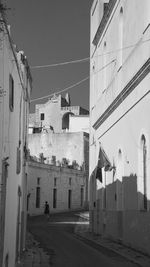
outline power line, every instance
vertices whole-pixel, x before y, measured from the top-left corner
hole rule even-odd
[[[55,94],[61,93],[68,90],[73,88],[89,79],[90,76],[88,76],[78,82],[73,84],[73,85],[67,87],[63,89],[56,92],[52,93],[49,95],[34,99],[33,99],[29,102],[32,102],[40,100],[53,96]],[[82,59],[76,60],[64,62],[55,64],[39,66],[34,66],[31,68],[40,68],[56,66],[69,64],[74,63],[85,61],[89,60],[91,58],[84,58]],[[110,51],[100,55],[94,56],[97,57],[98,57],[106,55],[113,53],[118,52],[122,50],[129,49],[129,48],[137,46],[137,43],[138,44],[140,40],[136,43],[136,44],[127,46],[123,48]],[[101,68],[101,69],[96,72],[96,73],[100,71],[101,71],[112,63],[116,61],[117,60],[113,60],[107,64]],[[150,37],[149,39],[142,41],[141,40],[141,44],[145,43],[149,41],[150,41]]]
[[[89,61],[90,59],[90,57],[85,57],[87,58],[76,59],[78,60],[73,60],[62,62],[51,64],[43,65],[39,65],[31,66],[30,68],[34,70],[34,69],[38,69],[47,68],[61,66],[65,65],[78,63],[85,62]],[[122,51],[123,50],[124,50],[137,46],[137,45],[140,40],[135,44],[131,45],[121,48],[115,49],[117,50],[112,50],[102,54],[94,56],[93,58],[100,57],[111,54]],[[141,44],[145,43],[149,41],[150,41],[150,37],[149,39],[141,41]]]
[[[89,76],[87,76],[87,77],[72,85],[65,88],[61,90],[50,94],[39,98],[33,99],[32,98],[30,102],[34,102],[35,101],[44,99],[54,95],[55,93],[55,95],[59,93],[61,93],[70,89],[84,82],[89,79]]]
[[[63,89],[58,91],[45,96],[34,99],[33,99],[29,102],[32,102],[40,100],[53,96],[54,94],[58,94],[69,90],[69,89],[73,89],[71,88],[75,87],[80,84],[84,82],[90,78],[90,76],[88,76],[83,79]],[[107,67],[111,64],[117,60],[114,60],[116,59],[112,60],[96,72],[97,73],[101,71]]]
[[[64,65],[77,63],[89,61],[90,58],[89,57],[85,58],[76,60],[74,60],[63,62],[51,64],[45,65],[43,65],[32,66],[29,68],[33,69],[37,69],[44,68],[53,67],[60,66]]]

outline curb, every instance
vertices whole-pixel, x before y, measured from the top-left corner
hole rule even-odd
[[[77,216],[88,221],[89,221],[89,217],[85,216],[87,215],[81,214],[74,214]]]
[[[141,264],[143,263],[140,263],[136,260],[129,256],[127,256],[123,253],[120,252],[115,249],[111,248],[104,244],[100,243],[95,240],[93,240],[93,239],[83,235],[82,233],[77,232],[76,235],[79,239],[87,243],[91,243],[95,249],[100,250],[98,249],[102,249],[104,252],[104,254],[106,250],[107,251],[110,253],[110,252],[119,256],[125,259],[130,262],[135,264],[140,267],[148,267],[150,266],[148,262],[148,266],[145,262],[145,265]],[[105,251],[104,250],[105,248]]]

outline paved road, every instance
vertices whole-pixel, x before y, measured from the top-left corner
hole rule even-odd
[[[84,227],[84,223],[88,223],[82,219],[74,213],[69,213],[67,214],[63,214],[51,215],[49,222],[44,216],[40,216],[34,217],[29,219],[28,223],[28,227],[29,231],[33,234],[36,240],[40,242],[41,247],[45,249],[50,256],[50,266],[59,267],[134,267],[134,264],[126,261],[122,258],[113,253],[100,248],[95,248],[93,242],[90,243],[78,238],[76,234],[76,230],[80,227]]]

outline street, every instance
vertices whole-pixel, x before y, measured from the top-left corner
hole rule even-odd
[[[88,221],[79,217],[79,214],[71,212],[72,213],[53,214],[48,221],[46,217],[42,216],[29,217],[28,224],[28,229],[33,235],[35,239],[39,242],[41,247],[47,252],[50,257],[50,266],[59,267],[94,267],[114,267],[126,267],[126,266],[130,267],[137,266],[125,260],[125,259],[110,251],[103,249],[94,246],[94,243],[90,242],[78,237],[77,232],[80,227],[87,227]]]

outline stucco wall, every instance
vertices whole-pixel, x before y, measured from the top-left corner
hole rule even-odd
[[[69,119],[69,132],[79,132],[81,131],[89,133],[89,116],[70,116]]]
[[[91,182],[91,196],[90,207],[91,211],[94,230],[129,244],[150,254],[149,246],[150,230],[149,218],[150,208],[150,181],[148,178],[150,174],[150,167],[149,163],[150,155],[149,145],[150,139],[150,127],[148,115],[150,111],[149,103],[150,99],[150,91],[149,89],[150,81],[148,65],[150,44],[146,41],[150,35],[149,20],[150,2],[147,0],[143,3],[139,0],[113,1],[115,4],[112,12],[99,39],[95,52],[91,56],[91,71],[93,74],[90,80],[90,177],[97,164],[100,146],[103,147],[114,169],[105,173],[103,167],[103,178],[102,183],[98,182]],[[146,140],[146,181],[144,185],[144,177],[141,138],[143,134]],[[147,204],[146,208],[143,207],[144,198]],[[103,71],[99,71],[103,66],[108,65]],[[91,43],[91,53],[93,46]],[[93,206],[96,201],[96,207]],[[144,193],[144,186],[146,188]]]
[[[51,125],[56,133],[61,131],[62,127],[61,118],[61,112],[60,114],[61,106],[61,97],[59,96],[60,97],[55,97],[51,99],[47,102],[44,104],[42,104],[36,105],[36,121],[39,126],[44,126],[48,128],[49,128],[50,124]],[[41,113],[44,113],[44,120],[41,121],[40,116]]]
[[[18,260],[18,256],[22,248],[25,248],[25,218],[26,206],[24,202],[24,198],[26,193],[25,182],[25,163],[24,158],[25,142],[27,146],[27,121],[29,104],[28,102],[31,88],[26,75],[27,74],[25,66],[22,61],[23,56],[24,58],[23,52],[16,52],[9,38],[9,33],[4,30],[4,23],[0,35],[0,39],[2,43],[0,51],[0,88],[4,93],[0,94],[0,218],[1,216],[0,225],[0,251],[3,246],[3,259],[1,254],[0,257],[0,265],[4,266],[5,260],[8,254],[8,267],[15,266],[15,261]],[[10,86],[9,82],[10,76],[10,74],[14,82],[14,104],[12,109],[9,108]],[[19,162],[19,156],[17,159],[17,149],[20,150],[20,167],[20,171],[17,172],[17,162]],[[7,170],[6,174],[2,168],[3,162]],[[4,234],[4,241],[2,237]],[[25,96],[27,97],[25,102]],[[2,227],[4,222],[4,228]],[[2,264],[1,260],[4,260]]]
[[[59,134],[51,133],[47,133],[35,134],[29,135],[29,144],[30,154],[34,156],[39,157],[39,154],[42,153],[44,154],[44,157],[48,158],[48,159],[50,163],[52,155],[56,156],[56,160],[62,161],[62,158],[66,158],[69,159],[70,163],[71,164],[73,160],[76,160],[81,167],[84,161],[84,133],[80,132],[81,133],[57,133]]]
[[[77,209],[81,209],[84,207],[85,199],[85,177],[82,171],[67,169],[69,168],[58,167],[50,165],[41,164],[41,163],[30,162],[28,170],[28,194],[30,194],[29,201],[29,206],[28,213],[31,215],[43,214],[44,210],[44,205],[45,201],[48,201],[50,208],[50,212],[57,212]],[[41,188],[40,199],[40,207],[36,209],[36,187],[38,186]],[[56,208],[53,207],[53,190],[55,187],[57,190],[57,199]],[[71,209],[68,208],[68,189],[72,190]],[[81,207],[81,187],[83,188],[84,192],[83,203]],[[39,186],[37,183],[37,178],[40,178]],[[56,178],[56,186],[54,183],[54,178]],[[69,178],[71,178],[71,186],[69,183]]]
[[[144,212],[140,212],[135,210],[129,211],[111,211],[105,210],[107,211],[97,210],[95,209],[93,214],[94,228],[94,232],[101,235],[108,237],[114,240],[121,241],[128,246],[144,252],[150,255],[150,249],[149,245],[150,235],[150,228],[149,224],[150,218],[150,213]]]

